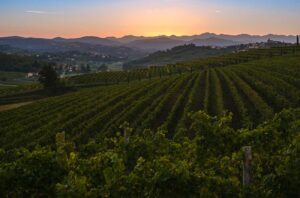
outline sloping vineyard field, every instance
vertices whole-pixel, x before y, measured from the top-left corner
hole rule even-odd
[[[130,126],[134,128],[139,132],[147,128],[155,130],[161,128],[168,130],[168,137],[175,137],[182,127],[188,124],[188,113],[192,111],[203,110],[213,116],[221,116],[226,110],[233,113],[232,127],[237,128],[253,128],[259,124],[271,118],[278,112],[285,108],[293,108],[300,107],[300,57],[292,54],[285,56],[266,58],[232,65],[207,68],[170,76],[166,76],[116,85],[103,86],[86,89],[80,91],[42,100],[33,104],[11,110],[0,112],[0,144],[2,148],[24,147],[30,147],[40,144],[45,145],[54,143],[55,133],[65,131],[67,139],[79,143],[85,143],[92,139],[102,138],[116,133],[124,122],[129,122]]]

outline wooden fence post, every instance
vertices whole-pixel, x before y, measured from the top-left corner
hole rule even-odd
[[[250,184],[251,182],[251,168],[252,154],[252,150],[251,146],[247,146],[243,147],[244,156],[243,167],[243,185],[246,186]]]

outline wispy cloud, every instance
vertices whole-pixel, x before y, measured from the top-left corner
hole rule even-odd
[[[215,13],[221,13],[221,10],[215,10]]]
[[[36,10],[29,10],[25,11],[26,13],[35,14],[56,14],[52,12],[51,12]]]

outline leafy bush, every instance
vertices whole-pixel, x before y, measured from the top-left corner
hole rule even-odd
[[[161,130],[154,132],[149,129],[140,134],[125,123],[115,137],[89,141],[88,144],[81,145],[74,151],[71,143],[65,142],[63,137],[59,142],[56,150],[38,147],[31,151],[24,149],[0,150],[0,196],[18,197],[29,196],[38,197],[47,196],[70,197],[205,197],[242,197],[245,192],[254,197],[296,197],[300,195],[300,174],[299,170],[300,164],[300,109],[289,109],[278,114],[270,121],[262,124],[253,130],[235,130],[230,127],[232,114],[226,114],[220,117],[211,117],[201,111],[189,114],[190,124],[177,133],[175,140],[166,137],[167,131]],[[242,148],[246,145],[253,147],[252,182],[247,188],[243,188],[242,181]]]

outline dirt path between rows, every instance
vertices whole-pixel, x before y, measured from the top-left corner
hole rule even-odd
[[[19,107],[33,103],[33,101],[28,101],[30,102],[15,103],[14,104],[0,105],[0,112],[3,111],[14,109]]]

